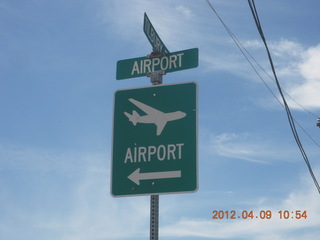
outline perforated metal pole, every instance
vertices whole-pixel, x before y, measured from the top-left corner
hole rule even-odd
[[[151,195],[150,210],[150,240],[158,240],[158,235],[159,217],[159,195]]]
[[[150,200],[150,240],[158,240],[159,219],[159,195],[151,195]],[[150,76],[151,83],[154,85],[158,85],[162,84],[162,77],[165,73],[166,72],[162,70],[160,71],[152,72],[147,75],[149,78]]]

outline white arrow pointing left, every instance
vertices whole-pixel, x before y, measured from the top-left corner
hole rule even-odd
[[[148,180],[159,179],[176,178],[180,178],[181,176],[181,171],[174,171],[156,172],[144,173],[140,173],[140,168],[138,168],[128,176],[129,179],[135,183],[135,184],[140,185],[140,180]]]

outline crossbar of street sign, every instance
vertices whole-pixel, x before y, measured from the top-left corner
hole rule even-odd
[[[144,13],[144,23],[143,28],[144,32],[152,46],[154,51],[160,52],[161,53],[168,54],[169,52],[168,50],[160,38],[152,24],[148,17],[146,13]]]
[[[116,79],[119,80],[138,77],[145,76],[149,73],[152,72],[163,70],[167,73],[177,71],[198,67],[199,52],[197,48],[190,49],[171,53],[167,55],[160,57],[156,57],[152,58],[144,57],[121,60],[117,62],[117,68]]]

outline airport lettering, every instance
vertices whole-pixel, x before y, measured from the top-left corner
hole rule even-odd
[[[172,160],[181,159],[182,157],[182,148],[184,145],[184,143],[179,143],[177,144],[173,144],[154,146],[142,146],[130,148],[131,147],[127,148],[126,154],[125,156],[124,163],[150,162],[152,160],[157,160],[161,161],[166,160]]]
[[[164,56],[160,58],[151,58],[143,59],[139,61],[134,61],[134,63],[132,68],[131,75],[138,74],[146,74],[150,72],[154,72],[160,70],[164,70],[164,71],[182,67],[182,57],[185,53],[177,53],[179,54],[175,54],[168,56]]]

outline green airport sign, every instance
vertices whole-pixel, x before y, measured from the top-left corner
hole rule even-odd
[[[112,151],[111,184],[111,195],[116,196],[155,195],[161,194],[192,192],[197,190],[198,186],[197,173],[198,169],[197,158],[197,84],[193,82],[177,84],[161,85],[140,88],[119,90],[115,92],[114,99],[113,142]]]
[[[121,60],[117,62],[117,66],[116,79],[119,80],[144,76],[151,72],[163,70],[167,73],[172,72],[194,68],[198,66],[199,56],[199,52],[198,48],[191,49],[170,53],[166,55],[159,57],[147,58],[149,57],[144,57]]]

